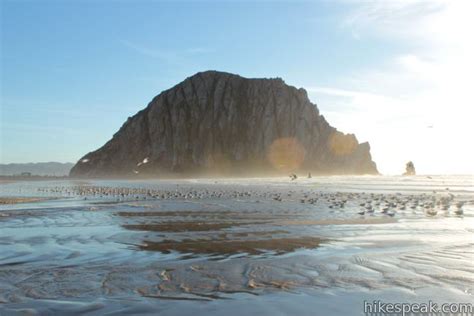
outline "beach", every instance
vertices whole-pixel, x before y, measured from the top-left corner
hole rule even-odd
[[[187,313],[213,315],[223,314],[314,315],[316,310],[323,315],[364,315],[364,301],[408,302],[473,303],[474,263],[474,178],[470,176],[339,176],[290,179],[286,178],[155,180],[79,180],[21,181],[0,183],[0,315],[53,314],[89,315],[154,314],[178,315]]]

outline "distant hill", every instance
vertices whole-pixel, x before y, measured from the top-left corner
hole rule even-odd
[[[74,165],[73,163],[46,162],[45,162],[43,163],[18,163],[4,164],[0,164],[0,175],[4,176],[9,175],[19,175],[23,173],[31,173],[32,175],[49,176],[64,176],[69,174],[70,170]]]

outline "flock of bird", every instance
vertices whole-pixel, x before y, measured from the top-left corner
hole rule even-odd
[[[394,217],[397,211],[403,212],[408,211],[415,213],[420,211],[429,216],[433,216],[437,215],[439,211],[443,211],[448,214],[454,206],[454,215],[463,215],[463,208],[465,201],[460,201],[454,202],[454,195],[436,197],[435,195],[403,196],[392,195],[384,196],[379,196],[361,203],[360,204],[361,209],[358,214],[363,215],[367,213],[370,214],[378,210],[382,213]]]
[[[277,202],[296,202],[327,207],[332,211],[355,210],[358,215],[368,215],[381,214],[393,217],[399,212],[403,214],[410,211],[414,214],[424,213],[428,216],[434,216],[441,212],[447,214],[452,211],[456,215],[463,215],[464,211],[463,207],[466,202],[474,203],[474,201],[457,200],[454,194],[430,194],[404,195],[399,193],[391,194],[356,192],[324,192],[306,189],[284,191],[283,189],[278,192],[259,189],[244,190],[228,189],[194,189],[184,186],[177,185],[174,189],[159,189],[79,185],[67,187],[45,187],[38,190],[52,194],[59,194],[69,196],[81,197],[85,199],[92,198],[106,198],[113,199],[118,202],[123,201],[155,199],[162,200],[197,199],[245,199],[254,198],[258,203],[262,199],[270,199]]]
[[[345,209],[347,203],[351,204],[351,207],[358,206],[357,214],[362,215],[370,215],[376,213],[381,213],[393,217],[399,212],[405,212],[410,211],[413,213],[422,212],[429,216],[433,216],[437,215],[439,211],[443,211],[448,214],[452,209],[455,215],[463,215],[464,212],[463,207],[467,201],[455,200],[455,195],[450,193],[447,195],[432,195],[424,194],[416,195],[361,193],[346,193],[338,192],[336,193],[321,193],[316,197],[310,197],[306,194],[299,202],[304,203],[316,204],[318,200],[323,199],[330,209]],[[353,205],[358,202],[358,205]],[[474,201],[469,202],[474,203]]]

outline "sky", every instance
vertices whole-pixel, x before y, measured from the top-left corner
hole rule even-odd
[[[344,133],[354,133],[360,142],[369,141],[373,158],[382,174],[401,174],[408,160],[414,161],[418,174],[474,174],[473,107],[474,41],[472,37],[474,0],[423,1],[409,0],[363,1],[340,0],[328,1],[135,1],[105,0],[51,1],[1,0],[0,82],[0,163],[57,161],[74,163],[85,154],[102,146],[120,128],[127,118],[145,107],[153,97],[199,71],[216,70],[239,74],[245,77],[282,77],[287,84],[306,89],[311,100],[330,123]]]

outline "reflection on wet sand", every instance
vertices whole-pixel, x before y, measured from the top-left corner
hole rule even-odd
[[[144,211],[122,211],[115,214],[124,220],[121,227],[132,231],[155,232],[162,233],[150,241],[151,236],[145,236],[137,246],[139,250],[156,251],[166,254],[175,253],[187,254],[181,258],[187,259],[199,255],[206,255],[224,257],[235,255],[258,255],[267,253],[282,254],[295,251],[297,249],[316,249],[324,239],[315,236],[300,234],[296,229],[288,229],[294,226],[339,225],[375,224],[393,223],[397,220],[390,217],[368,218],[324,219],[314,220],[300,212],[292,211],[290,216],[282,212],[275,212],[264,209],[258,212],[243,210],[239,211],[217,210],[206,209],[198,211],[179,210],[175,211],[165,211],[161,209],[155,209]],[[284,227],[289,230],[277,230],[273,227]],[[198,232],[206,232],[207,234],[199,236]],[[175,233],[182,233],[176,238]],[[302,219],[288,219],[289,217]]]
[[[137,224],[121,224],[125,229],[134,231],[161,232],[160,241],[145,239],[137,247],[142,250],[156,251],[166,254],[175,252],[185,254],[184,259],[203,254],[213,256],[228,256],[240,254],[253,255],[268,253],[281,254],[304,248],[313,249],[318,247],[321,242],[320,238],[309,236],[277,237],[282,234],[291,234],[287,230],[271,230],[278,217],[263,212],[259,215],[253,213],[222,211],[185,211],[165,212],[161,211],[133,212],[128,211],[116,213],[126,219],[132,219],[141,223]],[[177,240],[172,238],[174,233],[186,233]],[[212,235],[203,236],[197,235],[196,232],[208,232]],[[154,216],[161,221],[157,223],[149,223]],[[253,218],[265,219],[267,221],[249,221]],[[204,218],[205,221],[196,221],[195,217]],[[179,217],[181,221],[168,220]],[[234,231],[238,227],[245,231]],[[220,219],[225,219],[231,221],[217,221]]]

